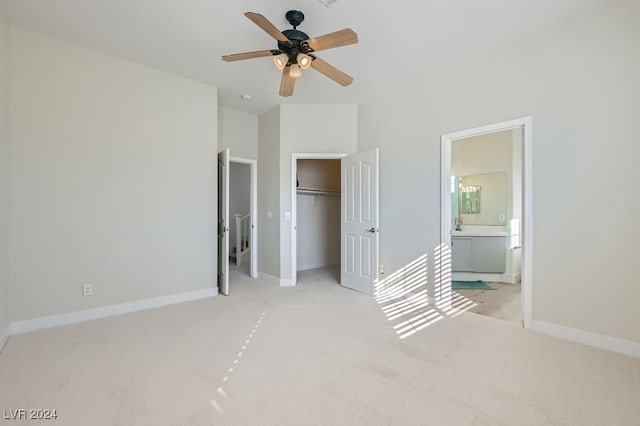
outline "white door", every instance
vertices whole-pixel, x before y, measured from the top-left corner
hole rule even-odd
[[[219,292],[225,295],[229,295],[229,281],[228,277],[229,267],[229,176],[229,150],[228,149],[218,153],[218,284]]]
[[[378,172],[379,167],[378,148],[344,157],[342,161],[341,234],[342,250],[341,275],[341,285],[368,294],[373,294],[374,286],[378,276],[378,247],[379,243],[378,202],[379,193]]]

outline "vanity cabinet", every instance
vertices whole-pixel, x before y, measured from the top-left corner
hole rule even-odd
[[[452,237],[452,272],[503,273],[506,271],[506,237],[502,236],[460,236],[456,237]]]

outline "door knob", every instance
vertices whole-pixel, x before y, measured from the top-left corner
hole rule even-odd
[[[365,230],[370,233],[375,233],[376,231],[376,230],[373,226],[372,228]]]

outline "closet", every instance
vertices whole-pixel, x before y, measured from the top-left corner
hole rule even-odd
[[[297,180],[296,195],[297,213],[296,270],[301,271],[332,266],[340,264],[341,247],[340,242],[341,167],[340,159],[297,159]]]

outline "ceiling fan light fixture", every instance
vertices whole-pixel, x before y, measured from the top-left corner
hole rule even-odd
[[[298,10],[288,10],[285,15],[286,19],[294,28],[280,31],[271,21],[261,14],[253,12],[245,12],[245,16],[270,36],[277,41],[277,48],[226,55],[223,55],[221,59],[226,62],[230,62],[271,56],[275,66],[281,71],[280,96],[286,97],[293,96],[295,80],[302,76],[302,71],[311,68],[344,87],[348,86],[353,82],[353,78],[342,71],[316,56],[316,52],[354,44],[358,43],[358,36],[352,29],[347,28],[312,38],[296,28],[304,21],[304,14]],[[338,0],[318,0],[326,6],[333,4]],[[242,98],[249,101],[247,97]]]
[[[291,77],[296,79],[300,77],[301,77],[302,73],[301,67],[297,64],[292,64],[290,67],[290,75]]]
[[[289,60],[288,55],[285,53],[281,53],[281,54],[274,56],[273,59],[275,66],[280,70],[284,69],[287,64]]]
[[[297,57],[296,59],[298,64],[302,70],[305,70],[311,67],[312,59],[309,55],[302,53],[298,53]]]

